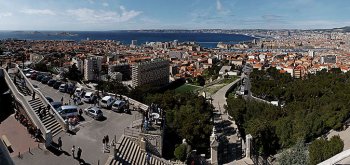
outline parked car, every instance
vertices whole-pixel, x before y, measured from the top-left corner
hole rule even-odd
[[[74,92],[75,86],[74,84],[68,84],[67,91],[66,92],[70,94]]]
[[[59,89],[60,85],[62,84],[61,81],[56,81],[54,85],[53,86],[54,89]]]
[[[92,103],[94,100],[94,96],[93,92],[86,92],[85,97],[84,95],[83,101],[87,103]]]
[[[36,73],[32,73],[30,77],[32,80],[35,80],[38,74],[39,73],[34,72]]]
[[[47,99],[49,103],[52,103],[53,101],[54,100],[50,97],[46,96],[45,98]]]
[[[43,84],[47,84],[48,82],[51,78],[50,76],[44,76],[41,80],[42,85]]]
[[[97,107],[91,107],[84,109],[85,114],[95,119],[96,120],[98,120],[102,118],[103,116],[103,112]]]
[[[59,108],[62,106],[62,102],[51,102],[50,104],[53,106],[55,110],[59,110],[57,109]]]
[[[81,88],[76,88],[74,94],[75,96],[80,97],[82,92],[83,92],[83,89]]]
[[[66,106],[62,106],[57,109],[58,113],[64,118],[78,116],[78,107],[73,105],[64,105]]]
[[[123,112],[126,107],[126,102],[122,100],[117,100],[113,103],[112,107],[112,111],[119,112]]]
[[[66,92],[68,87],[68,85],[64,83],[59,86],[59,91],[62,92]]]
[[[37,81],[41,81],[45,76],[46,75],[40,74],[38,75],[37,75],[36,79]]]
[[[31,76],[31,73],[27,73],[24,75],[28,78],[32,77]]]
[[[53,86],[56,82],[56,80],[52,79],[50,79],[47,83],[48,86]]]
[[[112,96],[105,96],[101,99],[100,103],[101,107],[109,109],[113,107],[112,106],[115,100]]]

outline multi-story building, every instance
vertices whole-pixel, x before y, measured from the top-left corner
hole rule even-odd
[[[72,62],[72,64],[76,64],[77,67],[80,72],[83,73],[84,67],[84,61],[76,57],[73,57],[72,60],[71,64]]]
[[[99,80],[100,76],[102,60],[102,57],[96,56],[92,56],[85,59],[84,68],[84,79],[88,81],[97,80]]]
[[[150,85],[154,86],[159,85],[163,85],[169,83],[169,61],[165,60],[158,59],[154,59],[154,60],[138,63],[132,65],[132,83],[133,87],[141,86],[142,85]]]
[[[129,64],[127,63],[119,63],[121,64],[109,65],[108,68],[108,75],[110,75],[112,79],[116,78],[118,78],[113,76],[120,76],[118,75],[114,74],[119,72],[122,76],[122,80],[124,81],[129,80],[131,80],[131,68]]]

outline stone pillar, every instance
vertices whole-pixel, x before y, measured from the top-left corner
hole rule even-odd
[[[141,137],[140,143],[140,147],[142,152],[146,152],[146,142],[144,138],[145,137]]]
[[[249,158],[250,160],[251,154],[251,145],[252,141],[251,143],[253,137],[249,134],[247,135],[246,136],[246,158]]]
[[[47,148],[51,146],[52,140],[52,135],[51,130],[47,130],[49,131],[46,131],[45,136],[45,147]]]
[[[218,143],[216,132],[215,127],[213,127],[212,135],[210,137],[210,143],[211,141],[210,145],[211,149],[210,147],[211,155],[211,164],[213,165],[217,165],[218,163],[218,153],[219,141]]]

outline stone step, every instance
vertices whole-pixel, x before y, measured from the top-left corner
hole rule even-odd
[[[122,161],[121,162],[125,163],[126,162],[125,159],[127,152],[128,146],[129,148],[130,140],[126,140],[126,144],[125,142],[122,149],[123,152],[121,152],[121,156],[120,157]]]
[[[126,161],[127,159],[130,164],[132,161],[131,156],[135,154],[136,146],[133,141],[130,140],[131,142],[129,151],[126,156]]]

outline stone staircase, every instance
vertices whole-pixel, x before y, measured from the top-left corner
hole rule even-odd
[[[146,165],[147,163],[146,157],[146,153],[142,151],[141,150],[141,149],[137,143],[135,138],[130,137],[123,135],[119,140],[119,141],[116,146],[117,151],[116,156],[117,158],[111,161],[109,165]],[[163,165],[167,164],[156,158],[152,155],[150,159],[150,164],[153,165]]]
[[[21,93],[25,96],[30,96],[32,93],[31,92],[25,84],[23,87],[23,83],[22,85],[20,78],[16,77],[16,82],[14,82],[14,76],[16,75],[10,74],[9,74],[12,80],[19,91]]]
[[[52,117],[48,111],[45,116],[41,119],[40,118],[41,121],[44,125],[47,130],[51,130],[52,136],[54,136],[61,132],[63,130],[61,126],[53,116]],[[16,77],[16,82],[14,82],[14,74],[9,74],[10,78],[11,76],[12,83],[13,81],[15,85],[19,91],[21,93],[25,96],[31,96],[32,93],[26,85],[28,84],[23,85],[20,78]],[[32,108],[35,112],[38,117],[39,115],[39,107],[46,109],[47,104],[46,106],[39,98],[37,98],[33,100],[29,100],[28,102]]]
[[[51,130],[52,135],[54,136],[61,132],[62,131],[62,127],[61,126],[56,120],[53,116],[51,116],[49,112],[46,112],[46,114],[41,120],[47,130]],[[28,101],[30,105],[37,115],[39,116],[39,107],[41,106],[42,109],[46,109],[46,106],[48,105],[44,105],[42,101],[38,98],[36,98],[36,99]]]

